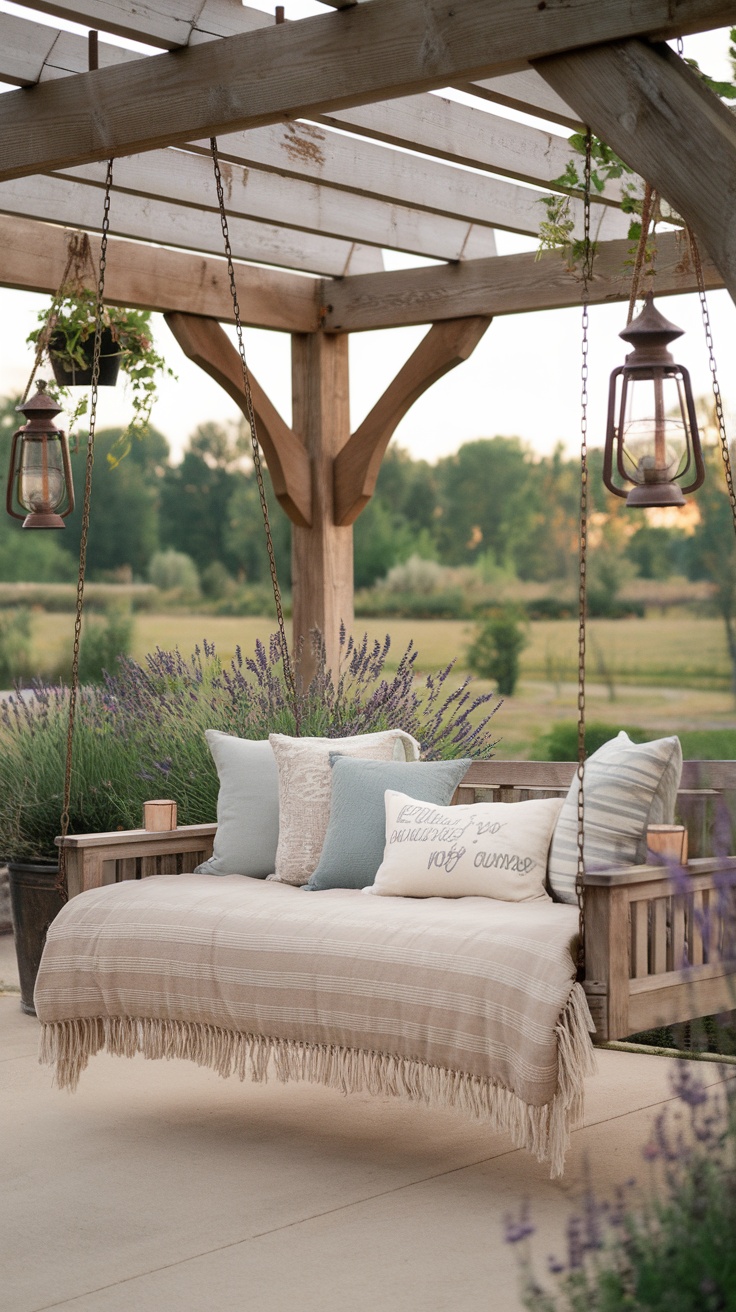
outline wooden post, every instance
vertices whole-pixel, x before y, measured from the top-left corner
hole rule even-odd
[[[350,632],[353,622],[353,526],[336,527],[333,498],[333,461],[350,436],[349,401],[348,335],[313,333],[292,335],[292,426],[304,440],[310,460],[312,479],[312,511],[310,528],[294,525],[292,539],[293,634],[295,647],[300,640],[305,644],[299,673],[306,683],[315,671],[309,635],[317,628],[324,637],[328,667],[336,667],[341,622]]]

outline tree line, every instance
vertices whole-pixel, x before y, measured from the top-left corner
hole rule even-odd
[[[465,442],[457,452],[434,463],[412,457],[399,446],[388,449],[373,497],[355,525],[355,588],[370,588],[397,565],[416,555],[449,566],[474,566],[487,576],[575,584],[580,484],[579,462],[559,449],[539,457],[517,437],[498,436]],[[167,439],[153,428],[115,468],[106,460],[119,430],[102,430],[97,437],[88,556],[90,579],[147,578],[150,561],[158,551],[173,550],[191,557],[201,580],[217,575],[252,585],[268,582],[268,566],[257,486],[250,461],[247,428],[207,423],[194,430],[179,463],[173,463]],[[632,574],[655,580],[675,575],[716,580],[727,614],[736,617],[736,574],[729,504],[715,451],[708,457],[714,468],[697,502],[701,521],[684,526],[657,524],[604,491],[601,477],[602,451],[590,452],[591,587],[613,589]],[[0,522],[0,578],[4,580],[62,581],[74,578],[80,538],[85,438],[72,458],[78,503],[64,533],[19,533],[19,525],[3,516]],[[279,574],[288,588],[290,573],[290,522],[272,495],[268,498]],[[0,430],[7,438],[19,422],[13,399],[0,405]]]

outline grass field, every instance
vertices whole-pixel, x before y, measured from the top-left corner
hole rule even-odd
[[[590,621],[588,636],[588,719],[665,733],[694,729],[736,728],[736,710],[729,689],[729,665],[722,622],[683,611],[641,620]],[[576,718],[576,685],[577,627],[575,621],[547,621],[530,624],[530,642],[522,656],[522,675],[515,696],[506,700],[494,719],[500,754],[508,758],[534,756],[540,736],[548,732],[555,721]],[[248,654],[258,637],[265,639],[275,626],[270,619],[141,613],[135,617],[133,655],[140,660],[155,647],[179,647],[186,654],[205,638],[215,643],[220,656],[230,660],[238,643]],[[456,659],[459,676],[464,672],[464,654],[473,626],[464,621],[396,620],[360,623],[357,630],[382,639],[389,630],[393,639],[388,665],[394,667],[411,639],[419,650],[419,668],[428,673]],[[34,614],[34,645],[39,669],[52,667],[71,650],[72,616]],[[492,686],[479,680],[479,689]]]

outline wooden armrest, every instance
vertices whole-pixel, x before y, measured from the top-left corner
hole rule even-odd
[[[637,887],[669,880],[669,875],[666,864],[647,864],[587,873],[584,881],[586,887],[620,888],[627,886]],[[685,868],[688,874],[695,880],[700,881],[700,877],[707,877],[719,872],[736,871],[736,857],[732,856],[697,858],[689,860]]]
[[[186,825],[170,831],[125,830],[83,835],[70,835],[65,838],[56,837],[55,843],[66,850],[66,865],[68,894],[70,898],[83,891],[109,883],[161,874],[177,874],[186,863],[181,859],[189,854],[193,859],[188,868],[210,858],[217,824]]]
[[[202,838],[214,837],[217,826],[213,823],[196,825],[180,826],[170,831],[151,831],[142,829],[113,831],[79,835],[68,835],[64,838],[58,837],[54,840],[57,846],[76,850],[80,849],[120,847],[130,851],[130,855],[141,855],[143,847],[150,844],[158,851],[182,850],[181,843]]]

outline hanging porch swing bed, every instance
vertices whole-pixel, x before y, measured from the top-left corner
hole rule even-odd
[[[61,869],[71,898],[50,929],[34,995],[42,1032],[41,1054],[63,1087],[73,1088],[93,1053],[189,1059],[229,1076],[314,1081],[350,1093],[368,1092],[461,1109],[483,1119],[561,1174],[571,1131],[582,1117],[584,1079],[594,1068],[591,1032],[601,1041],[734,1006],[736,859],[711,856],[716,802],[736,787],[734,763],[722,763],[706,777],[688,763],[678,804],[696,858],[673,884],[672,871],[645,862],[648,826],[674,822],[683,759],[677,738],[635,745],[623,734],[585,760],[585,553],[587,538],[587,294],[591,249],[586,205],[580,619],[579,766],[418,761],[419,744],[398,729],[346,740],[300,738],[294,673],[288,656],[229,243],[215,139],[211,143],[250,427],[286,674],[295,709],[296,737],[212,745],[221,785],[217,826],[190,826],[163,834],[68,835],[68,803],[101,327],[106,227],[103,238],[61,848]],[[658,446],[639,463],[647,489],[661,469],[671,475]],[[658,358],[645,367],[648,382],[670,364]],[[226,757],[243,752],[234,774]]]
[[[50,929],[34,998],[42,1027],[42,1060],[54,1065],[59,1086],[73,1088],[94,1053],[188,1059],[226,1075],[317,1082],[344,1092],[397,1096],[434,1106],[455,1107],[482,1119],[561,1173],[570,1132],[582,1117],[584,1079],[594,1068],[591,1029],[599,1043],[650,1027],[733,1007],[734,944],[728,939],[736,892],[735,861],[705,857],[722,795],[736,793],[736,763],[685,763],[678,805],[694,854],[677,888],[663,865],[640,864],[649,821],[671,819],[681,760],[676,738],[635,746],[623,737],[588,759],[588,864],[609,866],[586,876],[585,979],[576,980],[577,907],[574,903],[576,783],[573,763],[475,762],[466,769],[454,796],[457,831],[474,821],[474,830],[519,816],[504,846],[495,835],[480,837],[493,895],[450,896],[439,872],[410,896],[365,896],[351,864],[349,835],[327,792],[310,804],[309,845],[297,839],[306,813],[293,814],[294,783],[282,774],[280,827],[273,829],[276,772],[270,762],[271,805],[264,804],[263,764],[249,777],[240,770],[239,796],[221,766],[220,826],[188,826],[164,834],[136,831],[65,838],[70,900]],[[539,842],[550,845],[554,901],[540,884],[528,901],[498,900],[519,886],[517,856],[539,807],[551,807]],[[302,739],[276,745],[276,754],[299,752],[310,776],[345,747],[340,741]],[[320,888],[320,832],[327,850],[338,841],[345,853],[341,871]],[[389,778],[417,764],[348,760],[351,773]],[[420,837],[401,844],[401,870],[426,848]],[[242,839],[240,872],[212,877],[233,867],[234,822]],[[371,836],[381,861],[373,888],[386,878],[382,833]],[[269,745],[229,740],[232,751],[269,753]],[[285,865],[289,880],[262,877]],[[527,870],[524,892],[534,889]]]

